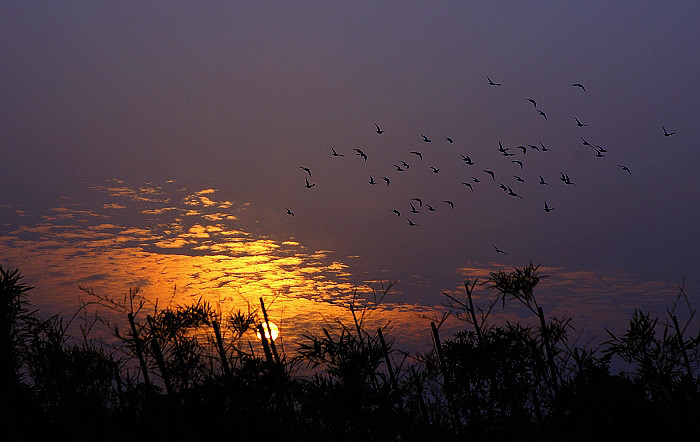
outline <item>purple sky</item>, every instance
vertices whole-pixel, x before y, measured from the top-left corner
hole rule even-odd
[[[700,99],[700,40],[696,32],[698,9],[693,2],[525,2],[507,1],[397,2],[206,2],[64,2],[5,2],[0,8],[0,131],[2,176],[0,233],[14,231],[21,222],[10,218],[18,210],[41,210],[59,206],[62,198],[101,206],[108,201],[96,197],[94,187],[116,178],[133,188],[172,180],[192,190],[216,189],[218,199],[232,202],[239,228],[256,237],[295,241],[310,251],[326,251],[331,260],[346,264],[355,280],[396,280],[397,302],[439,303],[441,291],[458,289],[468,271],[462,268],[511,268],[531,261],[545,265],[564,282],[570,272],[600,275],[591,291],[618,293],[612,275],[648,291],[650,281],[675,286],[687,275],[687,290],[697,293],[700,264],[700,183],[700,129],[696,113]],[[437,209],[410,215],[410,201],[416,196]],[[23,267],[20,258],[0,249],[2,266]],[[121,218],[119,226],[141,226],[145,219]],[[542,144],[551,150],[546,152],[516,147]],[[602,158],[580,138],[606,150]],[[393,166],[402,160],[411,166],[401,173]],[[499,189],[498,182],[512,189],[522,200]],[[355,147],[367,152],[367,162],[354,154]],[[558,180],[562,172],[570,176],[572,186]],[[498,153],[499,141],[515,156]],[[475,164],[466,165],[460,155],[468,155]],[[671,300],[675,289],[658,295]],[[665,138],[662,126],[676,134]],[[377,135],[375,122],[387,131]],[[494,182],[483,170],[495,171]],[[422,151],[424,161],[409,152]],[[555,211],[543,211],[545,200]],[[489,86],[487,76],[502,86]],[[305,177],[315,186],[305,189]],[[496,254],[494,244],[508,254]],[[19,247],[8,240],[2,247]],[[344,157],[331,156],[331,147]]]

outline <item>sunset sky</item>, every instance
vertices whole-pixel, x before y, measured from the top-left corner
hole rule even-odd
[[[299,261],[281,261],[282,268],[311,269],[275,279],[293,281],[301,274],[323,274],[326,282],[255,286],[255,291],[269,289],[325,299],[368,281],[395,281],[393,304],[434,306],[444,301],[442,291],[458,291],[466,277],[484,277],[491,271],[540,262],[550,276],[542,297],[570,302],[567,312],[576,316],[592,304],[633,308],[633,301],[668,307],[685,276],[687,292],[697,298],[700,281],[700,127],[696,114],[700,100],[700,38],[696,29],[700,9],[696,2],[394,1],[372,2],[291,1],[287,2],[27,1],[0,5],[0,164],[0,265],[27,270],[30,285],[50,284],[47,263],[67,288],[110,278],[110,289],[139,282],[111,268],[110,258],[127,255],[150,271],[159,271],[158,257],[241,258],[268,252],[230,246],[229,237]],[[87,256],[61,252],[70,247],[88,247]],[[277,272],[261,265],[248,274]],[[73,255],[81,271],[68,269]],[[205,290],[225,289],[234,271],[229,280]],[[186,270],[178,278],[199,278]]]

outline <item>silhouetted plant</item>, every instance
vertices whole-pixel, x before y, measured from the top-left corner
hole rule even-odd
[[[681,325],[673,307],[664,321],[636,310],[626,331],[618,336],[610,332],[602,351],[573,345],[567,335],[572,329],[569,318],[545,317],[533,291],[539,281],[538,267],[531,264],[521,269],[491,274],[486,283],[498,294],[484,311],[473,304],[472,293],[478,281],[465,281],[466,300],[448,294],[453,309],[470,327],[441,342],[441,352],[406,354],[399,360],[390,340],[388,324],[368,332],[365,320],[373,305],[350,303],[351,323],[326,324],[318,335],[308,333],[296,356],[288,360],[283,351],[275,358],[262,355],[261,349],[242,339],[261,323],[257,309],[217,315],[205,302],[153,310],[150,316],[143,315],[144,301],[133,288],[120,302],[103,296],[96,299],[129,319],[126,333],[111,325],[118,342],[112,347],[90,338],[99,317],[85,314],[90,303],[81,304],[80,339],[72,338],[66,331],[78,313],[66,322],[57,315],[44,320],[28,309],[24,297],[28,289],[17,272],[0,271],[2,362],[7,377],[0,380],[4,434],[28,440],[67,435],[78,441],[87,439],[122,440],[136,433],[146,439],[209,440],[233,428],[239,438],[259,437],[313,440],[459,440],[470,437],[481,440],[550,439],[564,435],[571,440],[588,440],[603,434],[640,437],[655,433],[669,436],[695,419],[700,406],[697,372],[700,362],[699,336],[689,336],[689,319]],[[539,318],[539,325],[489,324],[491,309],[507,300],[521,303]],[[611,361],[618,357],[631,366],[631,372],[610,373]],[[314,371],[310,376],[297,376],[295,369],[304,362]],[[392,284],[379,295],[373,291],[375,306]],[[437,319],[433,337],[439,342]]]

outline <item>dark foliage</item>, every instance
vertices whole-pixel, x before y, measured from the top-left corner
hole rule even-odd
[[[351,304],[353,323],[326,324],[318,335],[309,334],[294,358],[288,359],[267,342],[265,349],[247,346],[242,338],[265,319],[255,308],[221,317],[204,302],[173,308],[157,309],[145,316],[136,288],[120,301],[89,294],[132,321],[126,331],[110,326],[120,345],[106,346],[89,338],[92,321],[81,327],[82,339],[71,338],[61,317],[42,318],[27,308],[26,295],[31,288],[22,283],[19,272],[0,269],[0,394],[2,440],[36,440],[49,437],[79,440],[206,440],[211,438],[357,441],[428,440],[588,440],[611,437],[674,436],[693,430],[700,407],[700,338],[689,336],[689,326],[695,315],[681,325],[671,309],[667,318],[656,318],[645,312],[635,311],[627,329],[620,337],[608,331],[609,339],[599,348],[580,348],[569,342],[570,319],[545,315],[533,292],[541,277],[532,263],[519,270],[492,274],[485,283],[497,296],[484,312],[473,305],[472,296],[477,281],[467,281],[465,301],[448,294],[453,314],[465,321],[466,329],[441,342],[434,323],[435,351],[409,354],[392,350],[389,326],[368,332],[363,313]],[[535,316],[537,327],[510,323],[492,326],[487,319],[494,306],[519,301]],[[630,370],[611,374],[610,364],[615,359],[626,362]],[[296,375],[300,365],[313,369],[313,376]]]

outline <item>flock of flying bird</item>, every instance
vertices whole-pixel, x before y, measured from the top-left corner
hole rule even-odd
[[[417,197],[411,199],[408,204],[411,214],[420,214],[422,209],[431,212],[437,211],[435,207]],[[542,143],[537,144],[518,145],[514,149],[522,150],[522,158],[526,155],[527,151],[547,152],[551,150]],[[601,159],[607,151],[603,146],[590,144],[585,138],[580,137],[582,144],[595,152],[595,156]],[[472,176],[469,180],[460,183],[473,192],[475,184],[489,178]],[[522,199],[524,198],[506,184],[499,182],[499,187],[509,196]],[[508,147],[504,147],[499,140],[498,145],[498,152],[505,157],[511,157],[517,155]],[[311,169],[305,166],[298,166],[309,176],[305,178],[305,188],[310,189],[316,185],[308,180],[312,175]],[[411,168],[410,164],[404,161],[399,161],[394,164],[395,172],[403,172]],[[368,156],[362,149],[354,148],[354,153],[364,162],[368,162]],[[537,112],[547,121],[547,116],[545,112],[539,109],[535,100],[531,98],[527,98]],[[560,172],[559,180],[568,185],[574,185],[567,173]],[[474,166],[475,162],[468,155],[460,154],[462,161],[469,166]],[[492,169],[482,169],[484,173],[495,183],[496,175]],[[423,154],[418,149],[408,152],[416,157],[419,161],[423,161]],[[511,159],[511,162],[523,170],[524,165],[522,159]],[[543,210],[548,213],[556,210],[544,200]],[[380,136],[387,131],[375,123],[375,132]],[[453,210],[455,206],[454,201],[446,199],[442,202]],[[346,156],[331,147],[331,156],[340,157]],[[386,186],[390,185],[391,179],[387,176],[379,176]],[[631,170],[626,165],[618,164],[621,170],[631,175]],[[409,226],[416,227],[421,225],[404,216]],[[577,127],[585,127],[589,125],[583,123],[575,116],[574,119]],[[368,182],[371,186],[379,183],[370,173]],[[540,185],[545,186],[549,184],[542,175],[538,175]],[[670,132],[662,125],[663,134],[666,138],[676,133]],[[500,86],[503,84],[494,82],[487,76],[488,86]],[[573,83],[572,86],[579,88],[585,93],[586,89],[581,83]],[[432,139],[425,135],[421,135],[423,143],[431,143]],[[520,183],[525,181],[520,175],[514,175],[515,180]],[[389,209],[400,218],[402,212],[397,209]],[[436,174],[441,170],[437,167],[429,166],[431,171]],[[493,245],[496,253],[505,254],[506,252]],[[294,212],[285,206],[287,215],[294,216]],[[450,145],[455,141],[450,137],[443,137]]]

